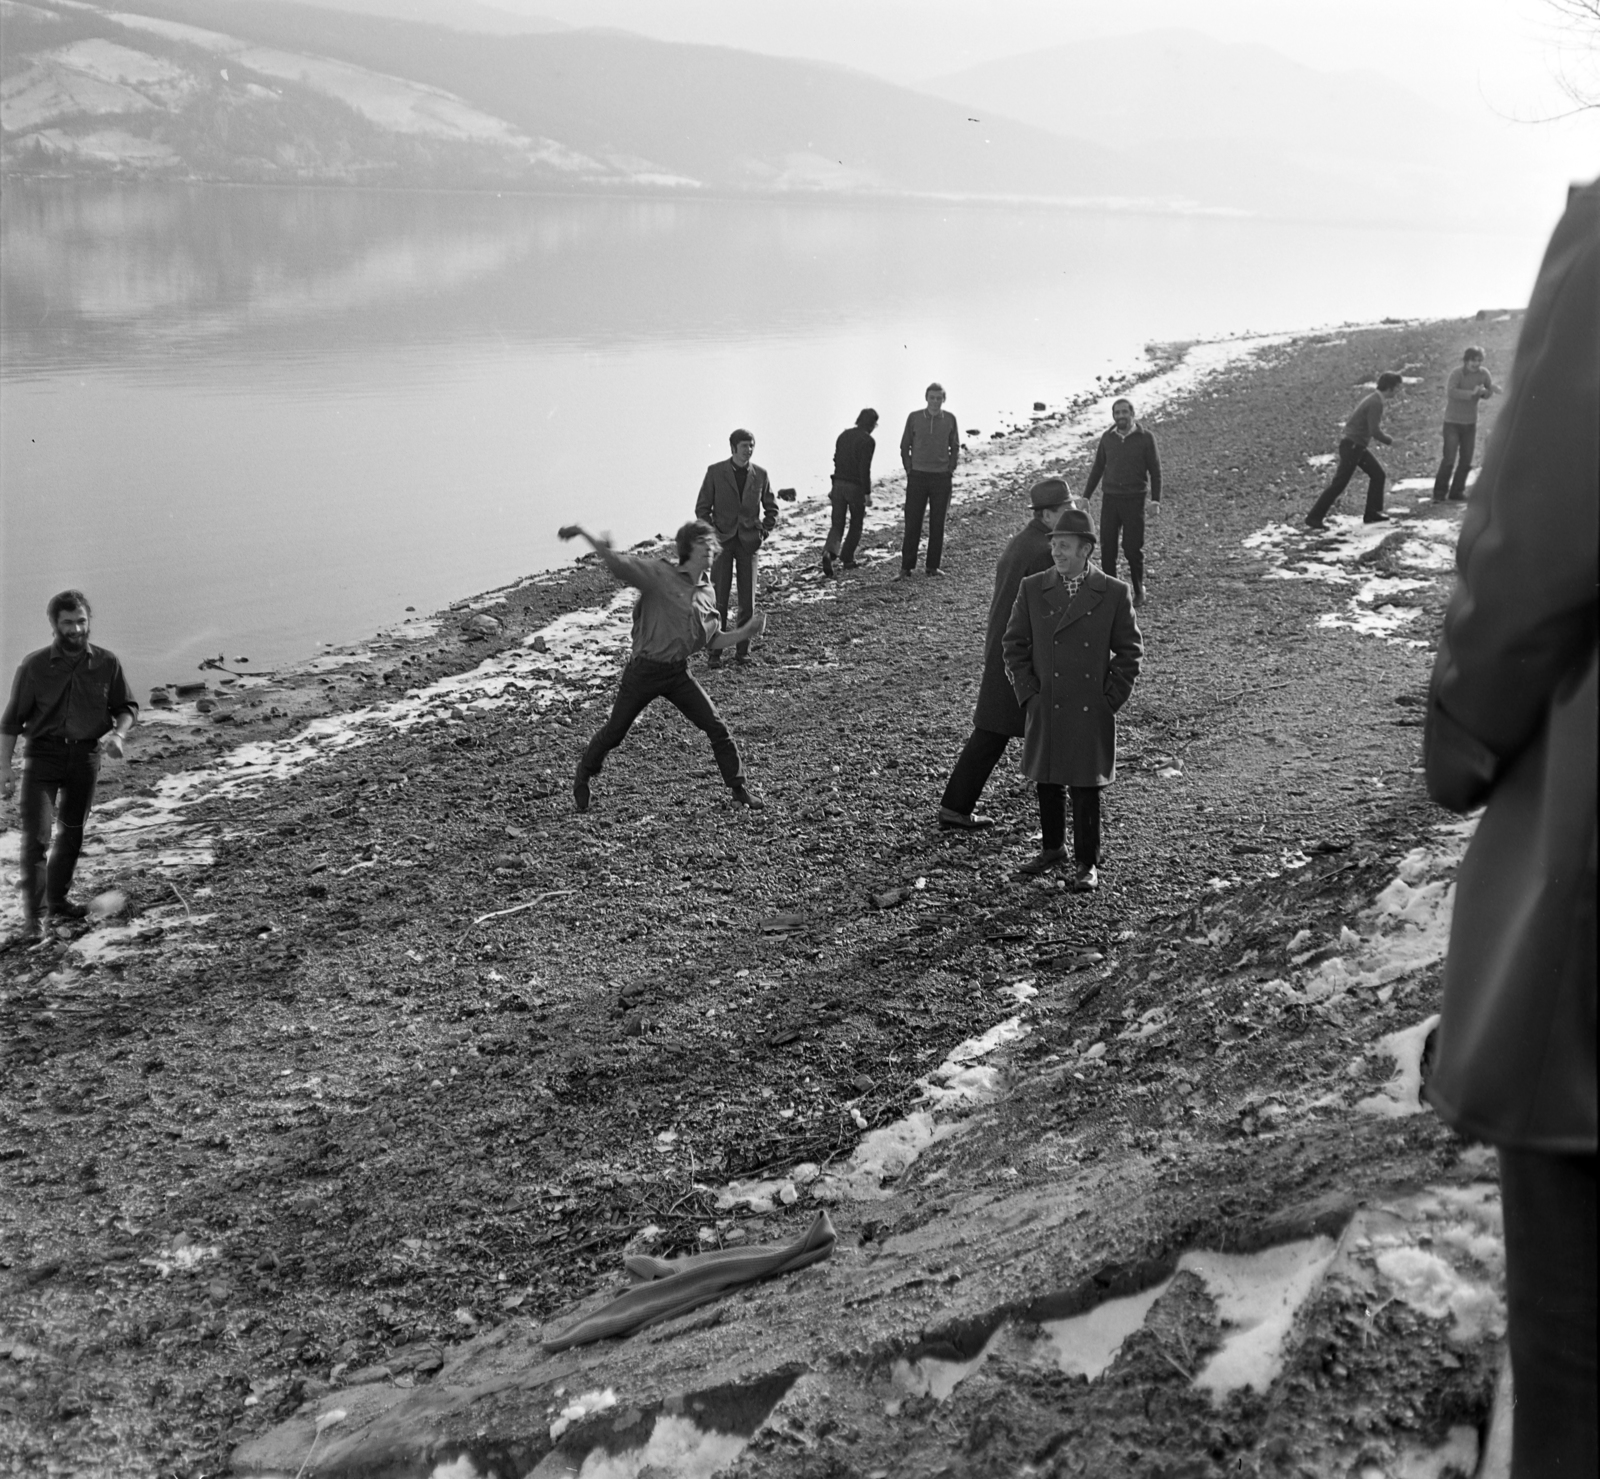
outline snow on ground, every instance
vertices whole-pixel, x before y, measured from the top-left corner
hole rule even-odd
[[[1417,647],[1429,646],[1428,639],[1409,634],[1422,608],[1405,598],[1411,593],[1431,589],[1452,572],[1459,525],[1451,516],[1411,517],[1392,512],[1389,522],[1366,525],[1357,515],[1330,514],[1325,530],[1311,530],[1298,521],[1268,525],[1245,538],[1243,548],[1270,564],[1265,579],[1316,581],[1348,592],[1337,609],[1321,614],[1316,624],[1323,629],[1345,629]]]

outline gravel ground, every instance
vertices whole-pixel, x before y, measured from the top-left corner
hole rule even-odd
[[[1121,721],[1121,779],[1108,797],[1104,887],[1087,898],[1013,874],[1036,846],[1032,789],[1004,765],[985,800],[999,825],[975,837],[940,834],[932,808],[971,719],[992,566],[1037,473],[1061,467],[1079,488],[1089,457],[1054,412],[967,466],[941,580],[892,581],[894,532],[869,533],[864,568],[831,587],[802,564],[766,573],[774,618],[750,666],[706,674],[767,809],[728,809],[702,738],[663,704],[647,712],[576,818],[567,787],[578,746],[603,717],[611,682],[567,681],[539,711],[472,706],[323,755],[285,779],[205,800],[186,813],[209,867],[104,850],[87,861],[89,886],[126,892],[121,930],[0,957],[0,1421],[0,1461],[19,1474],[215,1474],[236,1445],[379,1364],[402,1384],[426,1384],[454,1340],[557,1319],[609,1281],[621,1247],[648,1225],[662,1253],[789,1235],[815,1207],[717,1210],[724,1183],[844,1163],[863,1135],[921,1104],[919,1081],[955,1047],[1018,1011],[1003,987],[1037,984],[1012,1089],[986,1111],[985,1129],[937,1145],[918,1161],[890,1223],[872,1202],[833,1207],[845,1242],[906,1235],[997,1174],[1039,1187],[1133,1154],[1168,1166],[1148,1198],[1100,1218],[1083,1270],[1161,1261],[1150,1223],[1217,1235],[1323,1190],[1394,1186],[1455,1165],[1462,1149],[1432,1118],[1317,1117],[1333,1085],[1379,1091],[1390,1070],[1378,1040],[1435,1009],[1436,966],[1378,992],[1318,1003],[1294,983],[1443,820],[1419,788],[1420,700],[1447,588],[1431,512],[1367,538],[1348,527],[1245,540],[1304,516],[1343,415],[1378,370],[1400,367],[1417,381],[1390,415],[1392,477],[1432,476],[1444,376],[1475,338],[1499,375],[1510,362],[1517,319],[1353,329],[1265,347],[1174,400],[1154,418],[1170,491],[1152,537],[1145,671]],[[99,816],[128,813],[204,760],[511,653],[558,615],[611,599],[604,575],[585,564],[458,608],[333,663],[225,694],[228,722],[141,729],[138,759],[108,785]],[[1284,1413],[1328,1409],[1333,1367],[1368,1436],[1485,1420],[1493,1353],[1431,1377],[1434,1334],[1403,1340],[1413,1372],[1318,1354],[1296,1401],[1229,1423],[1199,1417],[1166,1356],[1129,1343],[1117,1382],[1097,1388],[1073,1421],[1174,1466],[1144,1470],[1110,1439],[1089,1472],[1243,1472],[1307,1440]],[[893,1472],[1051,1473],[1068,1455],[1046,1419],[1065,1399],[996,1360],[884,1450]],[[869,1440],[846,1458],[768,1438],[742,1459],[747,1472],[869,1473]],[[1172,1286],[1180,1371],[1215,1343],[1215,1311]],[[1386,580],[1361,610],[1387,609],[1377,634],[1348,625],[1358,578]],[[1108,1040],[1111,1073],[1079,1062]]]

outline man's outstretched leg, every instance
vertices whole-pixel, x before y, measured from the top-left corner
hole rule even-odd
[[[1010,737],[997,732],[975,727],[965,744],[952,771],[940,803],[938,818],[941,827],[947,829],[978,830],[992,825],[992,818],[976,814],[975,808],[987,782],[1005,751]]]
[[[708,736],[721,777],[735,805],[759,809],[766,804],[749,792],[743,775],[741,759],[735,742],[712,701],[684,665],[664,690],[664,696],[680,710],[688,720]]]
[[[591,799],[591,778],[600,772],[609,753],[622,744],[639,714],[661,693],[660,680],[663,675],[652,670],[665,666],[647,659],[634,659],[624,668],[611,713],[603,727],[593,736],[579,760],[574,777],[574,798],[576,811],[588,812]]]

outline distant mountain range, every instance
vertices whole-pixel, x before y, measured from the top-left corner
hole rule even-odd
[[[114,8],[55,0],[0,0],[4,76],[0,80],[0,160],[10,175],[97,175],[488,188],[603,189],[1050,199],[1182,207],[1187,201],[1172,172],[1023,123],[974,116],[958,105],[834,66],[588,29],[490,35],[362,13],[395,0],[339,0],[362,12],[253,0],[131,0]],[[433,0],[417,0],[418,14],[439,11]]]
[[[1032,200],[1126,208],[1254,214],[1332,222],[1474,225],[1549,206],[1531,200],[1502,141],[1369,74],[1328,74],[1299,65],[1263,46],[1227,44],[1188,30],[1082,42],[994,62],[908,89],[835,65],[581,28],[468,0],[130,0],[114,7],[73,0],[0,0],[0,168],[9,176],[115,177],[497,189]]]
[[[988,63],[922,83],[922,90],[980,111],[996,112],[1051,132],[1101,144],[1144,166],[1173,172],[1188,193],[1211,204],[1297,219],[1461,226],[1509,221],[1520,208],[1548,216],[1552,202],[1527,198],[1517,153],[1503,136],[1468,118],[1451,114],[1369,72],[1318,72],[1262,45],[1223,42],[1192,30],[1175,29],[1077,42]]]

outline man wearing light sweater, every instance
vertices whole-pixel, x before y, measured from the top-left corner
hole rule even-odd
[[[901,460],[907,476],[901,578],[908,577],[915,572],[924,516],[928,518],[927,575],[940,576],[945,523],[952,494],[953,472],[959,458],[960,446],[958,425],[955,416],[942,408],[946,396],[943,387],[935,381],[925,391],[926,407],[909,415],[900,443]]]
[[[1133,593],[1133,607],[1145,605],[1144,531],[1147,492],[1151,517],[1158,516],[1162,491],[1162,473],[1154,436],[1136,422],[1132,402],[1121,397],[1112,404],[1113,426],[1103,434],[1084,490],[1086,502],[1104,479],[1100,542],[1102,566],[1108,576],[1116,577],[1118,540],[1127,558]]]
[[[1381,425],[1386,406],[1399,395],[1403,383],[1401,375],[1395,372],[1384,372],[1378,376],[1375,390],[1362,399],[1348,417],[1338,444],[1336,469],[1332,479],[1309,511],[1305,523],[1312,529],[1323,529],[1326,515],[1342,494],[1358,468],[1368,474],[1368,484],[1363,522],[1368,524],[1386,521],[1388,517],[1383,511],[1386,472],[1369,449],[1374,440],[1387,447],[1394,440],[1383,431]]]
[[[1461,366],[1451,372],[1446,381],[1446,404],[1444,409],[1442,456],[1433,491],[1433,501],[1464,501],[1465,487],[1475,448],[1479,403],[1493,395],[1497,389],[1484,363],[1484,351],[1479,346],[1469,346],[1464,352]]]

